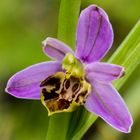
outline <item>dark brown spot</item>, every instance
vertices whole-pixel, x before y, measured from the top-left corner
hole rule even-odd
[[[82,91],[81,94],[80,92],[75,101],[75,102],[79,103],[79,98],[82,97],[83,97],[82,103],[85,103],[86,96],[88,92],[87,89],[86,91]]]
[[[73,98],[76,96],[73,94],[72,97]]]
[[[78,89],[79,85],[79,83],[78,83],[74,84],[74,86],[72,88],[72,92],[74,92]]]
[[[79,94],[75,101],[77,104],[79,101]]]
[[[46,88],[43,88],[42,91],[43,94],[47,93]]]
[[[57,83],[56,84],[55,90],[57,90],[55,91],[59,90],[60,86],[60,82],[59,82]]]
[[[56,91],[52,90],[51,92],[47,92],[47,91],[44,87],[42,90],[42,93],[44,97],[44,102],[46,100],[55,99],[53,98],[58,98],[59,96],[60,95],[54,92]]]
[[[66,89],[65,91],[64,88],[62,89],[60,94],[63,95],[66,93]]]
[[[59,110],[59,111],[65,109],[69,108],[71,102],[68,101],[64,99],[57,100],[59,99],[55,99],[53,100],[47,101],[46,104],[49,110],[52,112]]]
[[[65,84],[65,88],[68,89],[70,86],[70,80],[68,79]]]
[[[66,109],[70,106],[70,102],[64,99],[60,99],[59,101],[58,108],[61,110]]]
[[[79,82],[79,78],[72,76],[70,77],[71,81],[75,82]]]
[[[88,91],[87,90],[80,93],[81,96],[85,96],[86,95]]]
[[[45,80],[41,82],[40,87],[46,86],[49,85],[54,85],[58,83],[60,83],[60,79],[55,77],[49,76],[51,77],[46,78]]]

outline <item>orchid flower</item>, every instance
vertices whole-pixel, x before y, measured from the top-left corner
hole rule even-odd
[[[44,53],[54,60],[33,65],[17,73],[9,79],[6,89],[6,92],[18,98],[41,100],[43,104],[47,109],[49,115],[56,113],[63,112],[69,112],[75,110],[78,106],[83,105],[89,111],[97,115],[113,127],[122,132],[126,133],[130,132],[133,121],[131,116],[126,105],[121,97],[117,91],[112,85],[112,81],[122,77],[124,74],[124,69],[122,66],[100,62],[101,60],[109,50],[111,48],[113,41],[113,30],[107,15],[104,10],[99,7],[95,5],[91,5],[82,11],[80,15],[77,28],[76,43],[76,49],[75,53],[71,50],[69,46],[62,42],[56,39],[52,38],[47,38],[43,43],[43,49]]]

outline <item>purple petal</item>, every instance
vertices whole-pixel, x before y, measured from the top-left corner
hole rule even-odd
[[[128,133],[131,131],[131,127],[133,122],[132,118],[128,110],[128,109],[125,104],[118,92],[113,88],[111,84],[106,84],[102,82],[98,82],[93,80],[90,80],[90,81],[92,85],[92,91],[87,100],[85,104],[85,106],[89,111],[94,113],[101,117],[103,119],[109,124],[113,127],[120,131],[127,133]]]
[[[36,64],[25,69],[19,72],[12,76],[9,80],[6,88],[6,92],[7,92],[13,96],[18,97],[16,98],[33,99],[40,99],[40,82],[50,75],[58,71],[61,71],[61,64],[58,62],[41,62],[43,63]]]
[[[91,63],[85,66],[87,67],[85,69],[87,77],[91,77],[96,80],[101,81],[105,81],[109,82],[113,80],[115,80],[123,76],[124,74],[124,67],[117,65],[104,63],[98,62],[93,62],[95,63]]]
[[[60,61],[65,57],[65,54],[69,52],[70,53],[74,54],[74,53],[70,48],[69,46],[60,41],[56,39],[52,38],[48,37],[50,38],[48,38],[44,41],[43,42],[43,49],[44,53],[50,57]]]
[[[106,13],[100,8],[95,5],[92,5],[82,11],[79,20],[77,30],[77,43],[76,52],[76,56],[84,62],[87,63],[89,63],[101,60],[112,46],[113,38],[113,32],[112,27],[110,23]]]

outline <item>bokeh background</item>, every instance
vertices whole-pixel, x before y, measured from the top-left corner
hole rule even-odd
[[[7,80],[15,73],[20,70],[30,65],[44,61],[49,60],[42,52],[41,43],[47,36],[56,37],[57,32],[58,18],[58,14],[59,10],[60,0],[1,0],[0,3],[0,140],[44,140],[45,138],[48,121],[47,112],[40,102],[41,101],[37,101],[25,100],[17,99],[9,95],[4,92]],[[134,119],[134,123],[131,134],[125,134],[118,132],[109,126],[99,118],[96,122],[88,131],[83,138],[83,140],[140,140],[140,72],[140,66],[138,66],[131,76],[120,91],[127,104]],[[138,20],[140,16],[140,0],[111,0],[113,1],[105,0],[82,0],[82,4],[81,9],[89,5],[94,3],[102,7],[108,14],[114,30],[115,36],[113,47],[110,52],[110,56],[123,40]]]

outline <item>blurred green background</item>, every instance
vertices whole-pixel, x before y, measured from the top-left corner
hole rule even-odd
[[[56,37],[57,32],[58,16],[60,0],[1,0],[0,3],[0,140],[44,140],[45,138],[47,126],[49,118],[47,116],[47,111],[42,105],[39,101],[23,100],[12,97],[4,92],[7,80],[15,73],[20,70],[30,65],[43,61],[50,60],[42,52],[41,43],[47,36]],[[139,77],[140,65],[131,76],[120,91],[126,102],[134,119],[134,123],[131,134],[125,134],[118,132],[109,126],[99,118],[96,122],[88,131],[82,140],[136,140],[140,139],[140,125],[139,127],[140,119],[140,85],[140,75]],[[94,3],[102,7],[108,14],[114,30],[115,36],[113,47],[110,52],[110,56],[123,40],[138,20],[140,16],[140,0],[111,0],[82,0],[81,10],[82,9],[89,5]]]

